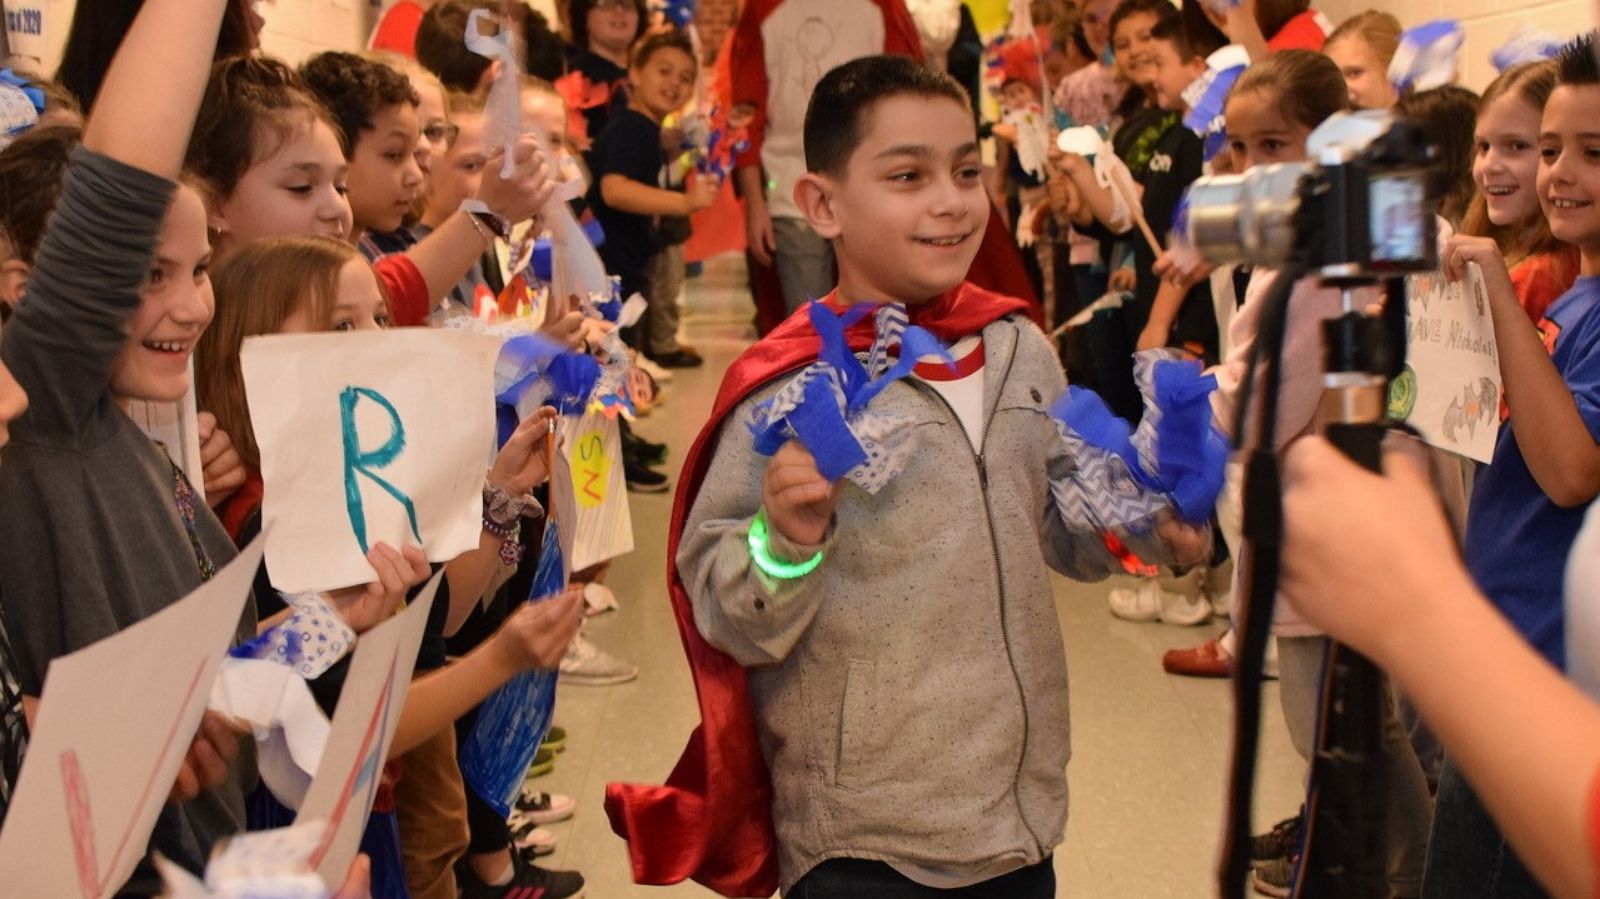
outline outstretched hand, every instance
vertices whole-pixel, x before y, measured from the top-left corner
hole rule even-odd
[[[1212,537],[1209,526],[1186,523],[1175,517],[1163,516],[1158,519],[1156,531],[1171,555],[1174,565],[1181,566],[1197,565],[1207,561],[1211,555]]]

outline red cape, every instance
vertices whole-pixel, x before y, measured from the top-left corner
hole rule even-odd
[[[815,361],[820,342],[803,307],[765,338],[741,355],[727,371],[710,417],[685,459],[674,504],[667,548],[669,595],[695,683],[702,720],[664,786],[609,783],[605,805],[614,831],[628,842],[634,880],[643,884],[671,884],[690,878],[725,896],[768,897],[778,889],[776,841],[770,813],[772,795],[769,776],[759,748],[744,667],[707,643],[696,629],[691,605],[675,563],[682,531],[710,463],[724,418],[745,398],[772,379]],[[1030,311],[1027,302],[964,283],[927,304],[909,308],[911,320],[947,342],[971,334],[1003,316]],[[846,331],[851,348],[867,350],[875,336],[871,316]]]

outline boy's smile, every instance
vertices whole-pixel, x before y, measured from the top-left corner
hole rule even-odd
[[[1553,235],[1578,247],[1582,255],[1582,271],[1584,275],[1600,274],[1600,215],[1596,214],[1594,200],[1600,193],[1600,131],[1594,123],[1600,118],[1600,85],[1561,85],[1553,91],[1545,107],[1539,140],[1541,160],[1537,178],[1538,192]]]
[[[861,117],[862,138],[852,153],[842,177],[812,174],[797,185],[797,200],[820,235],[833,241],[838,264],[840,298],[848,302],[925,302],[963,282],[981,241],[989,215],[989,199],[981,181],[981,166],[972,115],[964,106],[946,97],[894,95],[874,103]]]

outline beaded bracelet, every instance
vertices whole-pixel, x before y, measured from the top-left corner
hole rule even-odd
[[[771,577],[782,580],[790,580],[800,578],[814,571],[823,561],[824,553],[820,550],[807,560],[795,563],[783,561],[772,556],[769,549],[769,532],[766,512],[763,507],[751,523],[747,541],[752,562],[763,572]]]

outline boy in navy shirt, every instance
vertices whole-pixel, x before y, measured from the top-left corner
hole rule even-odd
[[[662,143],[661,121],[692,97],[697,68],[692,46],[681,33],[666,32],[649,35],[636,45],[628,77],[634,88],[627,108],[613,117],[598,137],[591,154],[594,182],[588,198],[607,236],[599,250],[609,272],[621,278],[624,297],[639,292],[650,304],[638,348],[660,364],[671,368],[698,365],[701,358],[676,343],[676,297],[650,295],[650,272],[664,249],[659,222],[663,216],[687,216],[711,205],[719,187],[713,178],[698,178],[682,193],[662,188],[667,159]]]

